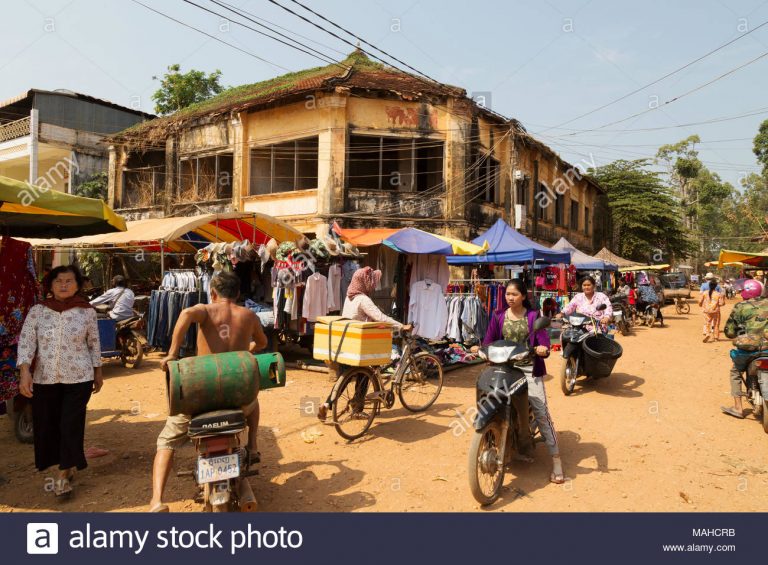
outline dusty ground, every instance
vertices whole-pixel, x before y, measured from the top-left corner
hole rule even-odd
[[[549,463],[545,447],[539,443],[535,464],[515,464],[506,477],[503,496],[491,509],[499,511],[768,511],[768,437],[752,416],[742,422],[720,414],[719,405],[730,402],[728,382],[729,342],[701,344],[699,309],[693,305],[691,315],[676,316],[672,307],[665,308],[668,328],[640,328],[621,340],[625,352],[612,378],[596,383],[587,383],[566,399],[552,377],[547,382],[551,412],[558,431],[568,482],[560,486],[548,483]],[[436,404],[424,415],[413,415],[398,406],[381,414],[367,437],[348,445],[333,430],[300,411],[303,400],[324,398],[331,384],[324,374],[290,370],[286,388],[262,392],[261,475],[250,479],[263,511],[474,511],[479,510],[468,489],[466,463],[471,431],[462,416],[472,405],[477,367],[446,373],[446,385]],[[155,440],[164,420],[163,379],[156,354],[138,372],[128,371],[111,362],[105,370],[106,382],[102,392],[93,397],[89,407],[86,445],[107,448],[111,454],[90,461],[90,467],[79,475],[74,498],[61,504],[44,488],[47,475],[34,471],[32,447],[15,442],[8,418],[0,417],[0,475],[8,481],[0,485],[0,511],[144,511],[150,495],[150,474]],[[172,477],[166,497],[173,511],[199,511],[192,479]],[[191,469],[194,454],[189,446],[180,451],[176,468]],[[547,368],[556,375],[561,358],[553,357]]]

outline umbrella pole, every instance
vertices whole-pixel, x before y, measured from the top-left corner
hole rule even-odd
[[[161,277],[161,281],[164,277],[165,271],[165,261],[164,246],[164,242],[161,238],[160,243],[160,255]]]

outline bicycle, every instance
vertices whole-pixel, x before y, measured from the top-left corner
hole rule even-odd
[[[443,375],[442,364],[437,356],[426,352],[414,352],[418,346],[414,337],[403,331],[402,338],[403,351],[400,358],[382,366],[358,367],[349,367],[340,375],[335,384],[331,396],[331,408],[335,427],[340,436],[350,441],[361,437],[367,432],[383,405],[388,409],[394,406],[396,392],[404,408],[412,412],[421,412],[426,410],[435,402],[441,391],[443,383]],[[389,382],[389,390],[384,389]]]
[[[675,308],[677,314],[690,314],[690,305],[687,300],[681,297],[675,297]]]

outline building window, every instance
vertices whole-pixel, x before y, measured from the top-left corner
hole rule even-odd
[[[250,195],[262,195],[300,190],[316,189],[318,185],[318,137],[307,138],[251,149],[250,186]]]
[[[179,162],[178,174],[179,200],[184,201],[211,200],[232,198],[233,155],[231,153],[208,156],[183,158]]]
[[[540,182],[538,186],[534,204],[536,211],[536,219],[547,221],[547,210],[550,199],[549,194],[548,196],[549,191],[545,185]]]
[[[473,190],[470,186],[468,200],[480,199],[485,202],[498,204],[500,203],[499,186],[500,165],[498,160],[489,155],[481,155],[479,158],[479,163],[477,175],[477,183]]]
[[[351,189],[374,190],[398,190],[420,192],[443,188],[443,163],[444,145],[442,141],[358,135],[349,136],[348,152],[347,187]]]
[[[146,152],[129,152],[123,171],[122,195],[119,195],[119,206],[126,208],[142,208],[162,204],[164,200],[164,193],[166,181],[165,151],[148,151]]]
[[[570,214],[570,228],[573,230],[579,230],[579,203],[576,201],[571,201]]]
[[[585,206],[584,211],[584,229],[586,234],[590,234],[590,213],[589,208]]]
[[[516,181],[516,203],[523,206],[527,208],[528,200],[528,180],[526,179],[524,180]]]
[[[565,225],[564,216],[564,205],[565,199],[563,195],[557,194],[555,204],[555,224],[559,226]]]

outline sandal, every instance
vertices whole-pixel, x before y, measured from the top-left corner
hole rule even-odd
[[[256,451],[252,451],[250,447],[245,448],[246,453],[246,457],[247,465],[249,466],[257,464],[261,462],[260,456],[260,452]]]
[[[550,476],[550,482],[556,484],[563,484],[565,483],[565,479],[564,474],[555,474],[553,471]]]
[[[150,514],[151,513],[168,513],[169,509],[168,505],[161,503],[159,503],[149,509]]]
[[[745,417],[743,413],[744,412],[740,412],[733,407],[725,407],[721,406],[721,410],[724,414],[729,415],[738,419],[744,419]]]
[[[59,479],[56,481],[54,493],[56,497],[65,497],[70,495],[73,490],[70,484],[69,479],[65,478],[63,479]]]

